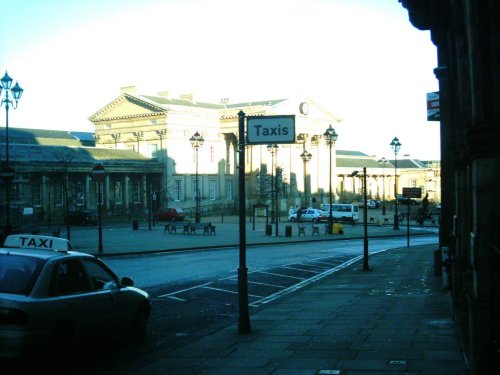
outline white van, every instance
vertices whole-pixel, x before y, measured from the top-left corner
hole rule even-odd
[[[343,222],[353,222],[355,223],[359,221],[359,206],[351,204],[332,204],[332,215],[334,220],[339,220]],[[330,204],[323,204],[321,208],[327,215],[328,218],[330,211]]]

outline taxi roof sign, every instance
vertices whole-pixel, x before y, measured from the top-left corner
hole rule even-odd
[[[4,247],[15,248],[34,249],[47,250],[64,251],[68,251],[72,250],[72,246],[69,240],[51,236],[36,235],[26,234],[16,234],[7,236],[4,243]]]

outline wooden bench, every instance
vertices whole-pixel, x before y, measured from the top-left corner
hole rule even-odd
[[[177,233],[177,229],[179,228],[179,229],[184,225],[180,223],[176,223],[170,222],[172,223],[168,223],[164,224],[164,234],[167,232],[171,234],[173,233]]]
[[[186,232],[186,227],[184,233],[191,234],[196,234],[197,229],[198,230],[203,230],[203,234],[210,235],[215,235],[216,233],[215,228],[217,228],[210,223],[189,223],[187,226],[187,230]]]

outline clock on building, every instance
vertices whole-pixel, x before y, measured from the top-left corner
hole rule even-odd
[[[301,114],[306,115],[309,113],[309,107],[308,103],[304,102],[301,102],[299,106],[299,110]]]

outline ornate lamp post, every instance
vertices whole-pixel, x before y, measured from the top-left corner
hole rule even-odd
[[[353,171],[350,176],[353,177],[355,176],[362,177],[363,207],[364,205],[363,215],[364,237],[363,267],[363,271],[369,271],[368,254],[368,241],[367,218],[367,210],[368,212],[367,203],[367,188],[366,171],[366,167],[363,167],[363,175],[359,176],[358,171]]]
[[[274,178],[277,178],[277,174],[275,170],[275,158],[279,148],[277,144],[271,144],[266,147],[270,153],[272,157],[271,174],[271,194],[272,200],[271,207],[272,205],[271,218],[271,222],[275,221],[276,227],[276,235],[278,235],[278,211],[277,207],[278,203],[277,194],[277,184]]]
[[[133,136],[136,138],[137,144],[137,153],[140,153],[140,140],[142,140],[144,136],[144,132],[142,131],[136,131],[138,132],[133,132]]]
[[[24,90],[19,86],[18,82],[11,88],[13,79],[6,72],[1,80],[0,95],[0,106],[5,104],[6,114],[6,131],[5,135],[6,143],[6,161],[5,166],[1,169],[0,176],[6,183],[6,234],[11,233],[10,214],[10,185],[15,173],[14,169],[9,166],[9,127],[8,129],[9,122],[9,109],[11,105],[15,109],[17,108],[19,99],[20,99]],[[5,92],[3,99],[2,97],[2,90]],[[12,100],[9,96],[12,95]]]
[[[393,150],[395,158],[395,162],[394,167],[395,165],[394,180],[394,188],[395,204],[394,225],[393,229],[395,230],[399,230],[398,204],[397,193],[397,154],[398,154],[401,147],[401,143],[400,143],[398,138],[396,137],[395,137],[390,144],[392,150]]]
[[[323,135],[324,138],[329,148],[329,163],[330,167],[329,180],[329,211],[330,209],[328,221],[329,229],[329,233],[332,234],[333,232],[333,223],[332,204],[333,206],[332,197],[332,146],[334,146],[338,137],[338,135],[332,127],[331,124]]]
[[[159,130],[155,130],[156,135],[157,135],[160,140],[160,157],[158,158],[160,162],[163,162],[164,157],[163,152],[163,140],[166,138],[167,134],[167,129],[161,129]],[[165,164],[165,183],[164,181],[165,187],[165,207],[168,207],[168,158]]]
[[[385,167],[387,163],[387,159],[384,157],[382,157],[381,161],[383,169],[383,191],[382,210],[382,215],[386,215],[385,196]]]
[[[304,182],[304,196],[305,202],[304,207],[309,207],[310,205],[310,196],[308,195],[307,184],[307,162],[311,160],[312,154],[310,153],[306,150],[304,150],[302,154],[300,156],[303,161]]]
[[[195,200],[196,204],[195,217],[195,222],[198,223],[200,222],[200,193],[198,175],[198,153],[199,149],[204,145],[204,139],[197,130],[194,135],[189,139],[193,148],[195,151],[196,176],[195,179]]]

